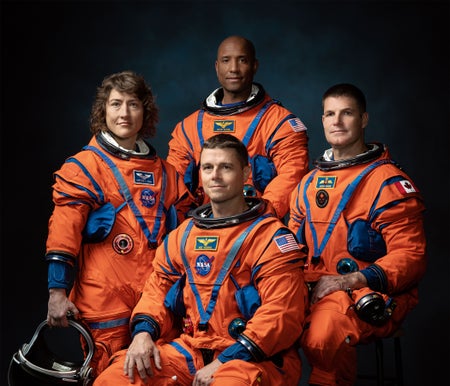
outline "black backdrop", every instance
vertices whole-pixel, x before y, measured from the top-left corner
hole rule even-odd
[[[270,94],[300,116],[309,129],[311,158],[317,157],[325,147],[321,123],[321,96],[325,89],[336,82],[353,82],[366,92],[370,117],[367,138],[389,144],[394,157],[407,171],[424,194],[427,205],[427,231],[429,247],[429,269],[421,285],[421,302],[405,323],[406,334],[403,340],[406,386],[434,384],[443,379],[449,363],[449,256],[448,252],[449,184],[449,5],[448,1],[240,1],[95,1],[87,2],[3,1],[1,5],[2,92],[1,123],[1,385],[10,358],[18,347],[29,340],[37,325],[46,315],[46,269],[42,259],[45,249],[47,221],[51,211],[52,172],[89,140],[88,117],[96,87],[105,75],[129,68],[143,74],[151,85],[160,108],[160,121],[155,145],[162,156],[166,157],[169,135],[176,122],[199,106],[200,101],[217,85],[214,64],[217,44],[228,35],[241,34],[254,41],[261,66],[255,80],[262,83]]]

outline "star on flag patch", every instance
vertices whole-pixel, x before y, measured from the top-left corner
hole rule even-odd
[[[403,180],[395,182],[395,185],[402,194],[404,194],[413,193],[417,191],[410,181],[406,180]]]

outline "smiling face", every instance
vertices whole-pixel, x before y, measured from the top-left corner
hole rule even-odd
[[[118,143],[123,147],[134,151],[137,136],[143,124],[144,110],[142,102],[134,95],[120,92],[114,89],[112,89],[106,104],[106,123],[108,128],[111,132]]]
[[[332,147],[335,160],[350,158],[362,153],[366,150],[364,135],[364,130],[368,123],[368,112],[361,112],[355,99],[348,96],[330,96],[323,100],[323,113],[322,120],[325,136],[327,141]]]
[[[237,213],[241,213],[244,204],[243,187],[249,175],[250,171],[250,166],[242,166],[235,149],[229,148],[214,148],[212,149],[203,149],[201,155],[201,175],[204,191],[209,196],[213,209],[220,207],[221,215],[225,215],[229,216]]]
[[[243,38],[235,36],[225,39],[218,48],[217,57],[215,64],[216,72],[219,82],[223,88],[224,92],[224,96],[223,103],[228,104],[246,100],[250,94],[254,76],[258,67],[258,61],[256,60],[254,51],[248,41]]]

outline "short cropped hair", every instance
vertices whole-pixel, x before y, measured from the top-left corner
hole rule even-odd
[[[322,101],[322,106],[323,106],[325,99],[329,97],[338,97],[345,96],[353,98],[356,102],[361,113],[366,112],[366,99],[364,93],[357,87],[352,84],[346,83],[340,83],[342,84],[337,84],[331,87],[323,94]]]
[[[246,147],[241,140],[234,136],[230,134],[225,133],[221,133],[211,137],[205,141],[202,147],[202,151],[205,149],[216,149],[214,148],[223,149],[235,149],[237,155],[242,167],[248,166],[248,152]]]
[[[218,52],[222,44],[229,40],[233,40],[234,39],[242,41],[247,52],[249,56],[249,57],[253,62],[257,60],[256,55],[256,49],[254,43],[250,40],[242,36],[236,35],[231,35],[224,39],[220,44],[218,48]]]

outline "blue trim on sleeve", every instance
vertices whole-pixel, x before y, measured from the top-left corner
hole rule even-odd
[[[386,293],[387,289],[387,279],[384,271],[379,265],[373,264],[360,271],[364,276],[367,280],[369,288],[377,292]]]
[[[253,358],[252,357],[251,353],[241,344],[237,342],[236,342],[223,351],[217,358],[220,362],[225,363],[231,360],[236,359],[240,359],[245,361],[249,361]]]
[[[142,320],[140,321],[139,321],[134,324],[132,333],[131,335],[133,339],[136,334],[137,334],[141,332],[145,332],[149,333],[153,340],[155,335],[155,331],[152,325],[146,320]]]
[[[133,337],[139,332],[145,331],[150,334],[154,342],[158,340],[160,336],[160,328],[157,322],[151,317],[147,315],[141,314],[137,314],[133,319],[131,323],[131,336]]]
[[[48,288],[65,288],[68,292],[72,288],[74,279],[74,270],[72,266],[62,261],[50,260],[48,263]]]

